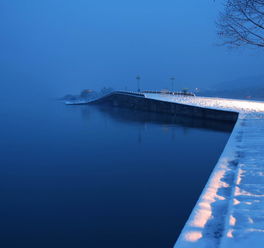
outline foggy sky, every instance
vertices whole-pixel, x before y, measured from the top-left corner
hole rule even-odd
[[[55,96],[59,96],[68,93],[76,93],[85,88],[99,89],[104,86],[111,86],[117,89],[136,89],[136,74],[142,75],[142,89],[158,89],[170,87],[169,77],[174,76],[176,89],[198,87],[210,87],[223,81],[227,81],[242,77],[261,74],[263,69],[263,51],[255,49],[241,49],[229,50],[216,44],[221,42],[216,35],[215,22],[221,6],[221,1],[205,0],[165,0],[161,1],[149,0],[44,0],[0,0],[0,77],[1,91],[32,89]]]

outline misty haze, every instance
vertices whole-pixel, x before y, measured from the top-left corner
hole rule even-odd
[[[47,0],[43,1],[27,0],[0,0],[0,94],[1,98],[0,181],[1,202],[0,207],[0,248],[101,248],[105,247],[116,248],[261,248],[264,241],[264,170],[263,166],[264,132],[264,0],[212,0],[200,1],[168,0],[164,1],[148,0],[123,1],[119,0]]]

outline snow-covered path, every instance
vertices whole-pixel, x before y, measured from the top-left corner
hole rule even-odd
[[[226,146],[206,185],[183,230],[175,245],[175,248],[242,248],[246,247],[264,248],[264,103],[255,101],[249,101],[215,98],[174,96],[163,94],[145,94],[146,99],[147,98],[221,110],[227,110],[239,112],[239,117],[237,122]]]
[[[264,114],[264,102],[232,99],[218,98],[204,97],[180,96],[176,96],[165,94],[156,94],[144,93],[145,97],[147,98],[171,102],[186,104],[187,105],[203,107],[207,108],[234,111],[244,115],[247,114],[247,115]]]
[[[228,214],[228,221],[226,224],[226,228],[222,242],[221,247],[243,248],[244,247],[264,247],[264,119],[249,119],[245,118],[241,123],[236,139],[236,157],[237,161],[236,176],[234,182]]]

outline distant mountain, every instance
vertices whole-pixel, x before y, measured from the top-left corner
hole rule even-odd
[[[215,87],[216,90],[227,90],[232,89],[251,88],[256,88],[263,87],[264,85],[264,73],[263,75],[253,76],[246,77],[240,78],[230,81],[228,81],[216,84]]]
[[[197,93],[198,95],[220,97],[232,98],[247,99],[264,100],[264,75],[260,75],[258,76],[257,76],[242,78],[235,80],[221,83],[216,85],[211,89],[202,89]]]

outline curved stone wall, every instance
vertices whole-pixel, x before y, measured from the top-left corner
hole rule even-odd
[[[143,94],[127,94],[123,92],[114,92],[90,103],[93,104],[105,104],[117,107],[124,107],[138,110],[170,114],[175,115],[179,115],[200,118],[205,119],[225,121],[234,122],[238,119],[238,113],[236,112],[218,110],[199,107],[170,102],[161,101],[152,99],[145,98]]]

